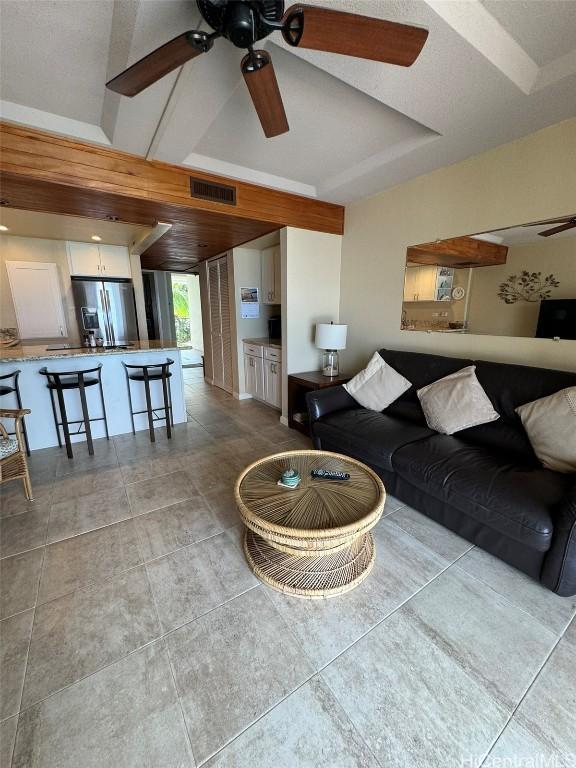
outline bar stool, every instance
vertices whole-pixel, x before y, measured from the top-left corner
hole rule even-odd
[[[0,375],[0,382],[7,382],[5,383],[0,383],[0,397],[13,393],[15,394],[18,409],[22,410],[22,404],[19,387],[18,379],[21,372],[19,369],[11,373]],[[27,456],[30,456],[30,451],[26,427],[24,418],[22,418],[21,424]],[[8,435],[15,435],[17,432],[9,432]],[[10,378],[14,381],[9,382]]]
[[[130,365],[123,362],[126,375],[133,434],[136,434],[134,416],[145,413],[147,414],[151,442],[155,442],[154,421],[165,421],[168,439],[172,439],[171,429],[174,425],[173,418],[170,379],[172,374],[168,368],[175,362],[167,357],[166,362],[147,365]],[[131,392],[131,381],[144,382],[146,405],[146,410],[134,411]],[[150,381],[162,381],[163,405],[154,407],[152,405],[150,387]],[[163,411],[164,415],[158,415],[157,411]]]
[[[90,424],[94,421],[104,421],[106,437],[109,441],[109,436],[101,376],[102,363],[94,368],[76,371],[48,371],[46,367],[40,369],[39,373],[47,377],[47,386],[50,392],[53,413],[57,434],[59,447],[63,447],[60,435],[60,426],[62,429],[68,458],[73,458],[70,436],[70,425],[79,425],[75,435],[86,434],[89,455],[94,455],[92,434]],[[69,421],[67,415],[64,396],[66,390],[79,390],[83,419]],[[89,418],[85,389],[97,385],[99,389],[103,415],[99,417]],[[54,392],[58,400],[59,419],[55,401]],[[85,429],[80,429],[83,424]]]

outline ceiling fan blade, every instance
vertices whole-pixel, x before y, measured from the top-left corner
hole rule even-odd
[[[408,67],[412,65],[420,53],[428,36],[428,30],[422,28],[331,9],[297,4],[290,7],[284,15],[284,26],[282,33],[286,42],[292,46],[336,53]]]
[[[522,225],[522,227],[527,228],[545,225],[550,224],[563,223],[567,223],[573,221],[576,217],[572,216],[566,216],[558,218],[543,220]]]
[[[548,237],[559,233],[576,227],[576,218],[571,220],[566,223],[556,227],[537,233],[541,236]]]
[[[163,77],[189,60],[209,50],[212,46],[213,42],[209,35],[203,32],[190,31],[180,35],[158,48],[106,83],[106,88],[126,96],[133,97]]]
[[[269,138],[277,136],[289,131],[288,123],[270,55],[265,50],[256,50],[244,57],[241,66],[242,72],[255,108],[261,123],[265,136]]]

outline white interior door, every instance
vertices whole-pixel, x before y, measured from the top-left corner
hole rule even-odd
[[[210,329],[211,345],[212,367],[212,382],[218,386],[223,386],[223,378],[222,335],[221,323],[220,300],[219,269],[219,261],[211,261],[208,266],[208,278],[210,313]]]
[[[57,265],[53,263],[25,262],[6,262],[7,271],[18,325],[20,339],[53,338],[67,336],[67,332]]]

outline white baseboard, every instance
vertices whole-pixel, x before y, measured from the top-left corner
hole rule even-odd
[[[280,415],[280,423],[284,425],[285,426],[289,426],[288,419],[288,418],[282,415],[281,417]]]
[[[241,401],[250,399],[254,399],[253,398],[249,393],[242,393],[234,392],[233,395],[234,398]]]

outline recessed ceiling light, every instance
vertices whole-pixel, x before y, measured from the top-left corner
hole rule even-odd
[[[91,238],[94,241],[99,242],[103,239],[100,236],[96,235],[92,235]]]
[[[8,227],[4,225],[0,225],[0,231],[4,232],[8,231],[9,228]]]

